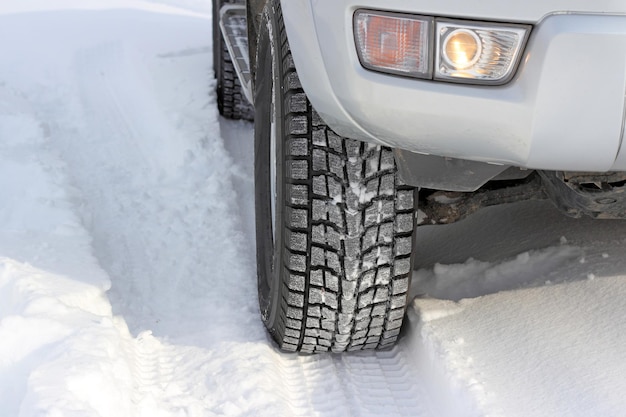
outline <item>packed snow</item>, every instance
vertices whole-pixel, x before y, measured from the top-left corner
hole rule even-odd
[[[402,341],[391,351],[336,355],[300,356],[278,352],[264,331],[257,308],[254,238],[252,124],[222,120],[216,110],[212,70],[211,3],[198,0],[6,0],[0,4],[0,303],[0,417],[333,416],[621,416],[626,408],[626,303],[626,222],[565,219],[547,202],[530,202],[486,209],[455,225],[419,228],[411,302]]]

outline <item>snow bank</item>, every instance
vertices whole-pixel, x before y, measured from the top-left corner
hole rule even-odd
[[[626,364],[622,348],[626,325],[614,317],[624,317],[626,310],[622,299],[626,296],[626,276],[601,278],[602,282],[586,281],[503,293],[471,299],[462,300],[457,303],[417,299],[414,304],[416,319],[420,320],[421,337],[430,345],[431,360],[444,365],[438,370],[449,377],[451,395],[460,397],[469,393],[480,415],[533,416],[553,416],[557,415],[586,416],[594,415],[613,416],[621,415],[626,405],[623,392]]]
[[[5,88],[2,92],[2,113],[0,117],[0,223],[0,371],[0,412],[3,416],[36,415],[42,412],[64,414],[68,400],[73,403],[76,411],[93,409],[104,415],[123,415],[130,403],[124,399],[128,394],[128,379],[123,375],[129,371],[126,355],[120,345],[132,340],[123,324],[113,318],[105,292],[110,286],[110,281],[91,253],[90,239],[72,208],[73,189],[65,187],[67,181],[63,162],[48,148],[44,129],[28,112],[29,106],[22,97]],[[89,380],[113,401],[85,389]]]

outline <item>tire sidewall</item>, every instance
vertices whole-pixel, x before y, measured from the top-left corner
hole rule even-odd
[[[280,45],[276,35],[277,31],[276,6],[274,1],[269,1],[264,10],[259,34],[257,50],[257,68],[255,76],[255,198],[257,259],[259,294],[259,302],[262,316],[267,328],[273,335],[276,331],[278,311],[283,290],[282,265],[284,265],[284,205],[285,186],[284,163],[284,113],[282,95],[282,83],[283,77],[279,54]],[[277,230],[273,233],[272,220],[272,207],[270,159],[272,118],[272,103],[274,104],[276,137],[276,201],[274,205],[276,212],[274,225]]]

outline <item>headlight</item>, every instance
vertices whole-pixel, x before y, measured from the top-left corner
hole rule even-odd
[[[445,36],[441,50],[441,55],[445,63],[456,69],[466,69],[474,65],[479,58],[482,52],[482,44],[479,38],[474,32],[463,29],[457,29]]]
[[[436,25],[436,49],[434,78],[444,80],[453,80],[479,83],[502,84],[510,80],[518,63],[528,30],[527,27],[506,25],[482,24],[470,24],[463,22],[437,20]]]
[[[355,41],[360,62],[367,69],[411,77],[478,84],[504,84],[513,77],[531,27],[524,25],[471,22],[398,13],[358,10],[354,16]]]

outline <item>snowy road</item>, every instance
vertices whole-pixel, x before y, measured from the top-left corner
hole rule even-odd
[[[486,210],[454,226],[420,228],[409,318],[403,340],[392,351],[343,355],[295,356],[277,352],[266,336],[257,310],[254,250],[252,124],[226,121],[218,117],[213,89],[210,3],[197,0],[123,1],[31,0],[0,5],[0,169],[0,417],[27,416],[438,416],[620,416],[626,408],[626,322],[626,223],[565,219],[547,203],[525,203]]]

